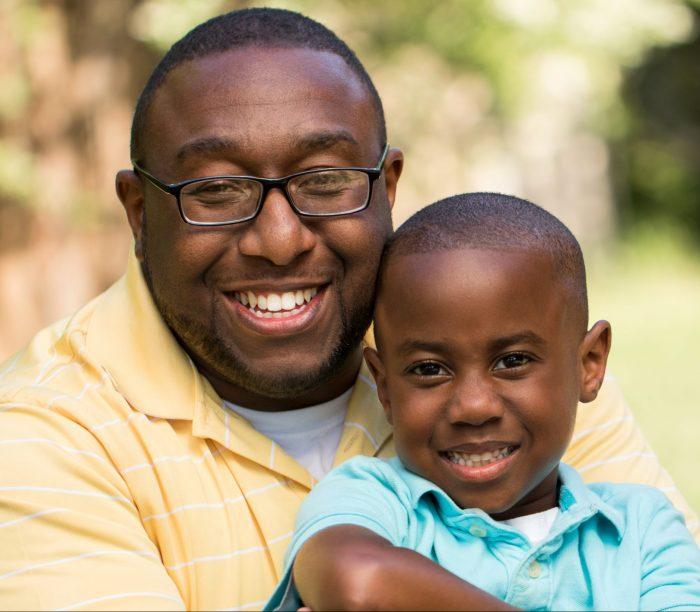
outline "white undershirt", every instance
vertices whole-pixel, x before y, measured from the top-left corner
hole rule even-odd
[[[249,421],[253,428],[274,441],[288,454],[308,470],[313,477],[319,480],[332,468],[337,448],[339,444],[350,397],[352,391],[352,387],[338,397],[322,404],[299,409],[275,412],[255,410],[241,407],[225,401],[224,406]]]
[[[555,507],[544,511],[501,521],[502,523],[510,526],[516,529],[525,535],[532,544],[536,546],[546,538],[550,531],[551,527],[559,513],[559,508]]]

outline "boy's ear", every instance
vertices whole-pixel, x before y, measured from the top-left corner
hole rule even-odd
[[[609,352],[611,344],[611,326],[607,321],[601,320],[596,323],[587,333],[584,337],[579,348],[581,372],[580,395],[580,402],[589,402],[595,399],[603,382]]]
[[[384,366],[377,351],[370,347],[364,347],[364,357],[369,367],[376,384],[378,397],[384,409],[386,417],[389,423],[393,424],[391,409],[386,387],[386,379]]]

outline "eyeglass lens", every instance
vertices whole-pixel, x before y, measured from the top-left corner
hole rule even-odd
[[[365,172],[350,170],[320,170],[294,177],[287,183],[287,191],[294,205],[300,212],[315,215],[345,214],[362,209],[367,203],[369,192],[369,177]],[[194,222],[211,223],[228,222],[248,219],[255,215],[262,196],[263,184],[252,179],[232,178],[230,179],[211,179],[194,182],[183,188],[180,195],[181,203],[185,217]]]

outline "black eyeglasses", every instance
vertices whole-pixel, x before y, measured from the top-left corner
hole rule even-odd
[[[257,216],[270,189],[279,188],[283,190],[291,206],[298,215],[308,217],[328,217],[352,214],[364,210],[370,203],[374,183],[381,173],[389,148],[387,143],[375,168],[348,167],[313,169],[274,179],[249,176],[217,176],[191,179],[167,185],[149,173],[133,161],[134,170],[160,190],[176,197],[181,218],[187,223],[200,226],[213,226],[234,224],[251,220]]]

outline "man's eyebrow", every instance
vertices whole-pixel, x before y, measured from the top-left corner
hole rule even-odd
[[[195,153],[201,153],[205,154],[218,153],[224,151],[230,151],[239,147],[235,140],[225,137],[210,136],[196,139],[186,143],[176,152],[176,158],[178,162],[182,162],[188,157]]]
[[[355,146],[359,144],[355,137],[348,130],[336,130],[332,131],[320,131],[302,135],[293,139],[293,147],[305,153],[309,153],[327,149],[341,143],[345,143]],[[196,139],[186,143],[176,152],[176,160],[181,163],[188,157],[196,153],[203,154],[212,154],[239,149],[240,145],[234,140],[227,137],[210,136]]]
[[[541,336],[530,330],[525,330],[511,335],[510,335],[497,338],[490,343],[491,349],[495,352],[502,350],[514,345],[521,344],[531,344],[539,346],[543,346],[547,343]]]
[[[330,148],[337,144],[344,143],[356,146],[360,145],[355,138],[348,130],[340,130],[315,132],[301,135],[293,139],[293,146],[301,150],[305,153],[313,152]]]

